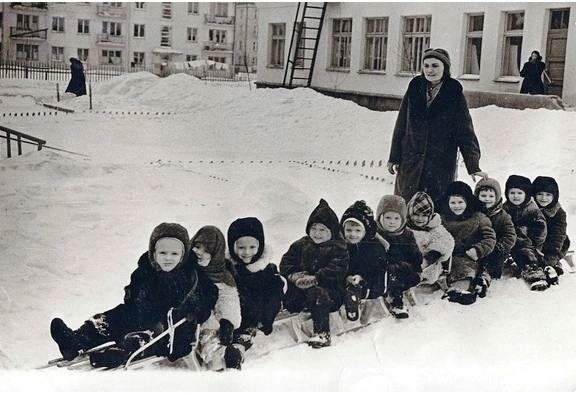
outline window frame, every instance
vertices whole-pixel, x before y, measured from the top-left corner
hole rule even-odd
[[[90,19],[78,18],[78,34],[90,34]]]
[[[463,75],[479,77],[481,70],[482,50],[483,42],[484,44],[483,36],[485,24],[485,12],[473,12],[465,14],[466,20],[466,28],[464,38],[464,54],[463,69],[462,71]],[[478,69],[478,73],[474,73],[472,69],[472,57],[470,53],[473,40],[477,40],[480,39],[480,48],[476,49],[479,50]],[[482,30],[472,30],[471,26],[474,18],[478,17],[482,17]]]
[[[187,27],[187,42],[193,43],[197,43],[198,41],[198,28],[194,27]]]
[[[65,33],[65,17],[59,16],[52,16],[51,32],[58,33]]]
[[[500,78],[505,78],[510,77],[519,78],[520,76],[519,72],[522,66],[522,50],[524,34],[525,10],[517,10],[513,11],[504,11],[504,29],[502,35],[502,49],[500,54],[501,58],[500,67],[500,73],[499,71]],[[517,56],[517,68],[518,74],[508,73],[512,64],[508,64],[509,55],[508,51],[509,45],[509,39],[518,38],[519,36],[521,40]],[[522,29],[509,29],[509,16],[515,14],[522,14]]]
[[[136,38],[145,38],[145,24],[139,23],[134,23],[133,26],[133,37]]]
[[[353,18],[349,17],[349,18],[332,18],[331,42],[329,64],[329,70],[340,70],[345,71],[350,70],[351,60],[352,36],[353,22]],[[349,22],[349,31],[344,31],[345,22]],[[336,31],[336,24],[339,23],[338,31]],[[344,47],[342,47],[342,43],[344,43]],[[344,52],[344,56],[342,56],[342,52]]]
[[[389,17],[385,16],[379,17],[364,17],[363,39],[364,39],[362,62],[360,69],[362,72],[375,73],[385,73],[387,68],[388,35],[389,27]],[[374,67],[374,55],[369,55],[375,53],[378,37],[382,40],[380,44],[380,67]],[[376,31],[377,21],[382,21],[383,28],[382,31]],[[371,32],[368,31],[370,21],[373,21],[375,26],[375,31]]]
[[[286,23],[269,23],[269,40],[268,61],[267,67],[274,68],[283,68],[285,64],[286,35]],[[278,31],[281,30],[281,33]]]
[[[401,41],[402,49],[400,53],[399,73],[413,75],[420,73],[421,69],[422,58],[425,51],[430,48],[431,31],[432,21],[432,15],[428,14],[426,15],[422,15],[402,16],[402,22]],[[406,58],[404,54],[406,51],[406,42],[411,39],[410,53],[415,55],[414,57]],[[422,19],[424,20],[424,27],[425,31],[418,31],[417,26]],[[407,26],[409,20],[413,21],[412,25],[417,27],[415,29],[411,31],[407,31]]]

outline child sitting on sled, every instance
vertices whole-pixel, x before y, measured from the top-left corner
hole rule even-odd
[[[256,217],[248,217],[235,220],[229,227],[227,237],[229,258],[235,268],[235,279],[239,289],[242,320],[240,326],[234,333],[233,345],[243,353],[252,346],[252,341],[259,329],[266,335],[272,334],[274,319],[280,310],[285,287],[285,281],[280,275],[276,266],[271,261],[272,256],[269,248],[265,244],[264,230],[261,222]]]
[[[338,310],[343,303],[346,294],[345,283],[349,260],[345,242],[341,235],[338,218],[325,200],[321,199],[319,204],[310,215],[306,227],[306,235],[292,244],[289,249],[283,256],[280,263],[280,272],[288,281],[288,289],[284,299],[284,307],[291,312],[298,312],[308,308],[312,315],[314,335],[309,339],[308,344],[316,349],[331,345],[329,313]]]
[[[558,279],[553,269],[547,274],[554,276],[549,278],[543,268],[544,266],[542,248],[547,236],[547,230],[546,219],[536,204],[531,198],[532,194],[532,183],[527,177],[516,175],[510,175],[506,182],[505,189],[507,200],[502,207],[510,214],[515,227],[517,238],[511,252],[517,274],[522,277],[530,285],[530,289],[540,291],[545,290],[549,287],[550,283]]]
[[[386,288],[385,278],[387,267],[387,255],[386,248],[376,238],[376,223],[374,219],[372,209],[366,205],[364,200],[357,201],[345,211],[340,221],[350,258],[349,268],[346,279],[347,289],[345,304],[347,318],[352,321],[358,320],[360,299],[374,299],[384,295]]]
[[[165,341],[154,347],[154,354],[166,356],[173,361],[190,353],[196,337],[197,325],[207,320],[215,304],[218,293],[217,289],[203,273],[197,270],[195,254],[190,254],[190,245],[187,230],[178,223],[162,223],[155,228],[150,237],[148,251],[141,256],[138,262],[138,268],[131,274],[130,283],[125,289],[124,302],[105,312],[97,314],[82,324],[80,328],[72,330],[59,318],[52,319],[50,333],[65,360],[72,360],[82,352],[110,341],[114,341],[119,345],[99,353],[89,354],[93,366],[115,367],[120,365],[127,360],[134,345],[132,338],[142,339],[141,335],[131,335],[135,332],[160,333],[169,327],[169,313],[175,323],[186,316],[186,322],[175,329],[171,352]]]
[[[377,232],[381,241],[388,249],[387,295],[391,300],[391,313],[397,318],[409,318],[408,312],[404,305],[403,298],[403,292],[420,283],[420,274],[422,270],[422,255],[417,245],[413,232],[406,227],[407,219],[407,209],[405,201],[402,197],[394,195],[384,195],[377,206]]]
[[[496,243],[496,235],[488,218],[483,212],[483,205],[474,195],[470,186],[460,181],[456,181],[448,185],[446,192],[441,199],[439,208],[443,224],[453,237],[455,242],[452,258],[452,267],[448,279],[449,290],[447,294],[450,301],[462,304],[470,304],[476,301],[477,295],[484,297],[490,282],[490,278],[485,271],[479,261],[492,252]]]

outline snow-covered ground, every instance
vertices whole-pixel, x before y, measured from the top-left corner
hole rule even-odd
[[[542,293],[531,293],[522,281],[510,279],[494,282],[487,297],[468,307],[439,300],[412,310],[411,319],[399,322],[388,319],[357,332],[334,338],[332,347],[317,351],[301,345],[246,362],[241,373],[196,373],[166,370],[125,373],[76,373],[68,371],[31,371],[59,353],[49,334],[49,321],[57,315],[74,327],[91,315],[116,305],[154,226],[163,221],[183,223],[192,235],[201,225],[214,224],[224,231],[235,218],[253,215],[263,220],[267,240],[278,261],[291,242],[303,235],[308,215],[322,197],[340,214],[357,199],[364,199],[374,208],[382,195],[393,193],[393,179],[384,169],[396,112],[372,112],[351,102],[323,96],[307,89],[248,89],[247,85],[213,86],[183,74],[161,79],[149,73],[135,73],[94,85],[94,111],[119,111],[119,115],[88,113],[88,97],[65,99],[61,105],[78,110],[76,114],[56,117],[2,118],[0,124],[45,139],[49,146],[76,153],[26,147],[24,156],[0,160],[0,247],[3,269],[0,278],[0,367],[0,388],[17,390],[35,386],[43,389],[190,390],[452,390],[568,390],[576,388],[576,339],[576,276],[563,275],[560,285]],[[482,149],[481,168],[503,184],[509,174],[554,176],[560,184],[562,206],[567,210],[571,237],[576,240],[576,177],[575,172],[576,112],[504,109],[492,106],[470,110]],[[54,102],[54,82],[0,79],[0,98],[3,112],[37,109],[38,102]],[[121,111],[158,112],[166,115],[121,115]],[[461,165],[460,178],[474,185]]]

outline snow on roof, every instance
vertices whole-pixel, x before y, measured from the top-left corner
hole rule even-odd
[[[179,50],[174,49],[170,47],[160,47],[152,49],[152,52],[158,54],[183,54],[183,52]]]

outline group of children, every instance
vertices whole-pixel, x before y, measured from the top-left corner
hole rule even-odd
[[[125,291],[124,302],[111,310],[95,315],[76,330],[69,329],[60,318],[52,319],[51,333],[65,359],[71,360],[83,351],[111,340],[118,344],[101,352],[90,353],[92,365],[120,365],[135,348],[183,318],[187,321],[175,329],[174,335],[159,343],[151,351],[175,360],[190,353],[198,325],[213,329],[224,352],[226,368],[239,368],[259,329],[266,335],[272,334],[274,320],[282,307],[291,312],[309,311],[311,315],[314,335],[307,342],[313,348],[330,346],[330,313],[344,307],[349,320],[358,320],[361,300],[383,297],[395,318],[408,318],[403,299],[404,291],[417,286],[430,286],[442,289],[450,301],[468,305],[485,296],[492,278],[500,278],[504,272],[524,278],[533,290],[543,290],[558,282],[558,276],[563,273],[560,261],[568,251],[569,240],[566,234],[566,212],[560,207],[558,186],[554,178],[539,176],[532,183],[527,177],[511,175],[506,182],[504,204],[499,183],[491,178],[480,180],[473,191],[466,183],[456,181],[449,185],[443,197],[435,202],[425,192],[418,192],[406,203],[402,197],[391,195],[382,196],[375,213],[362,201],[357,201],[346,210],[340,220],[325,200],[321,200],[306,222],[306,235],[294,242],[280,260],[278,271],[266,247],[262,222],[252,217],[238,219],[229,226],[227,243],[221,231],[213,226],[203,226],[191,240],[186,230],[178,224],[162,223],[152,232],[148,251],[142,255]]]

